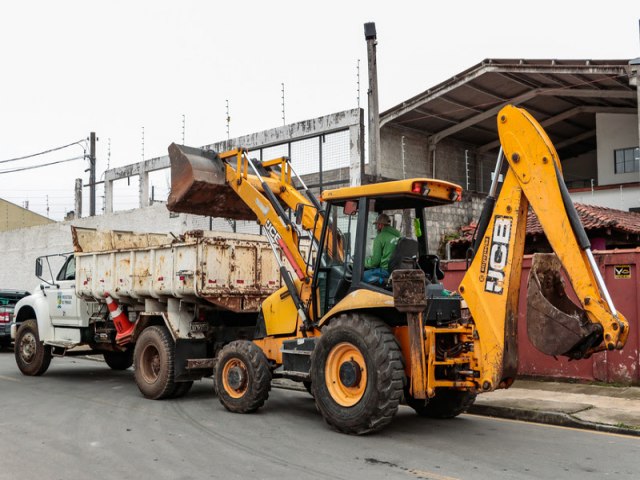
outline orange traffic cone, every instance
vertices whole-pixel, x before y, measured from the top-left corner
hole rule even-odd
[[[119,345],[123,345],[129,343],[133,334],[133,331],[135,324],[131,323],[127,317],[122,311],[119,306],[111,297],[109,293],[105,292],[105,298],[111,319],[114,323],[117,332],[116,339],[116,343]]]

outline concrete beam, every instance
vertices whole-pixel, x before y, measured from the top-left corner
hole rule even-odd
[[[353,109],[283,126],[207,145],[202,148],[210,148],[216,151],[224,151],[239,147],[243,147],[249,149],[264,148],[296,140],[301,140],[323,134],[327,134],[347,130],[361,121],[361,109]]]
[[[243,147],[249,149],[264,148],[293,141],[297,141],[346,130],[350,131],[350,175],[352,184],[359,185],[364,174],[364,133],[362,129],[364,113],[362,109],[352,109],[251,134],[203,146],[200,148],[211,149],[221,152],[238,147]],[[149,205],[149,172],[170,168],[170,160],[168,156],[163,156],[105,171],[105,213],[113,213],[113,184],[115,180],[136,176],[140,177],[139,203],[141,207]]]
[[[133,176],[139,175],[144,172],[149,172],[171,167],[168,155],[167,156],[157,157],[149,160],[111,169],[105,172],[105,181],[112,181]]]

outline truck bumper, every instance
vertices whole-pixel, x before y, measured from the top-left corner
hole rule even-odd
[[[10,335],[11,339],[15,341],[18,324],[13,323],[11,324],[10,325]]]

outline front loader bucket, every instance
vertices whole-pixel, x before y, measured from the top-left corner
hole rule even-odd
[[[167,207],[170,211],[241,220],[256,220],[254,214],[226,182],[226,165],[214,150],[205,150],[179,145],[173,143],[168,147],[171,169],[171,190],[167,203]]]
[[[554,356],[561,355],[576,359],[584,357],[587,350],[591,347],[600,343],[602,339],[602,330],[600,326],[589,321],[585,312],[571,301],[566,294],[564,282],[561,276],[561,263],[555,254],[534,254],[533,261],[528,282],[527,309],[527,331],[529,339],[536,348],[543,353]]]

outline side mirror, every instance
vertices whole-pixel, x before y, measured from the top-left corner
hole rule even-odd
[[[358,203],[355,201],[347,201],[344,206],[343,211],[344,214],[350,216],[356,214],[358,210]]]
[[[35,273],[36,277],[41,278],[43,269],[42,258],[40,257],[36,259],[35,269]]]

